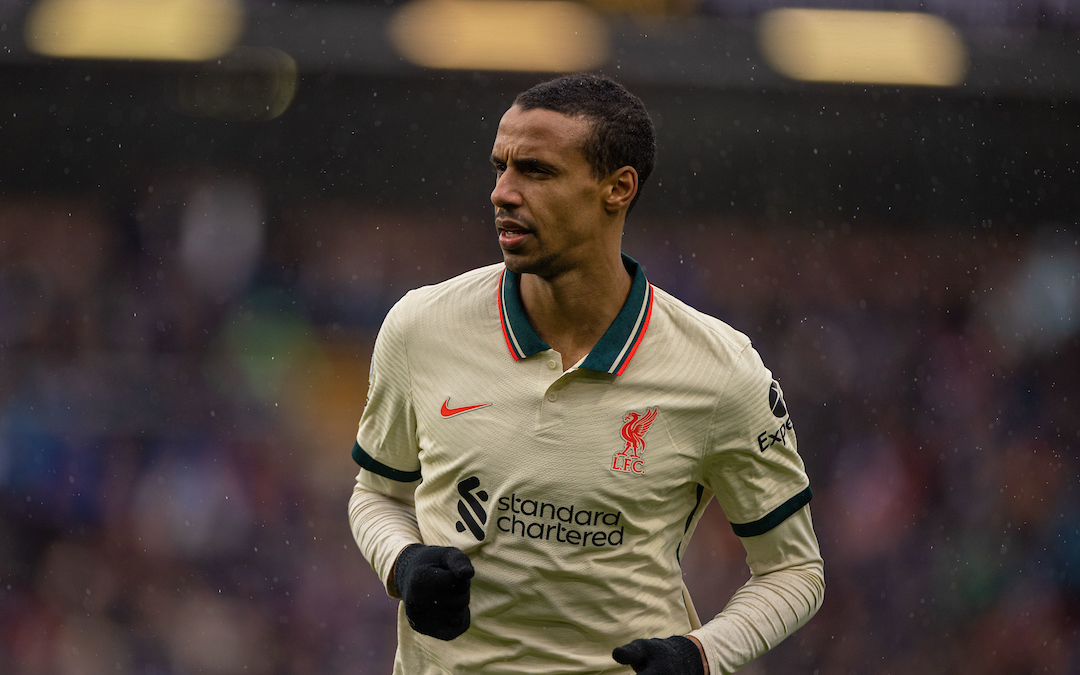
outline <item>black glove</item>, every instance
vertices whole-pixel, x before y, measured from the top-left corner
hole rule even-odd
[[[700,650],[692,640],[683,636],[673,636],[666,639],[655,638],[651,639],[637,639],[613,650],[612,657],[616,662],[632,666],[635,672],[641,675],[704,675],[705,671]]]
[[[429,546],[421,544],[414,544],[407,547],[399,554],[394,566],[394,585],[403,602],[410,626],[417,632],[447,641],[454,639],[466,631],[470,624],[469,600],[470,596],[470,580],[474,574],[474,569],[467,555],[457,548]]]

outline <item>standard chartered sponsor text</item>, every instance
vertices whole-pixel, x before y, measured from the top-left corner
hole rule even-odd
[[[575,505],[562,505],[531,499],[518,498],[515,493],[498,499],[497,511],[504,513],[496,519],[496,526],[500,532],[537,540],[554,541],[583,547],[590,546],[601,547],[622,545],[625,527],[621,523],[621,512],[579,508]]]

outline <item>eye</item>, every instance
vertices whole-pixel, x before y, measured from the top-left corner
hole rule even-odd
[[[522,173],[538,178],[542,177],[546,177],[554,175],[551,167],[541,162],[529,160],[531,161],[524,161],[520,163],[520,169]]]

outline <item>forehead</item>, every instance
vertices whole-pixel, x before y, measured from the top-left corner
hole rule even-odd
[[[494,143],[493,153],[500,156],[511,154],[516,156],[543,157],[567,157],[575,155],[584,160],[582,149],[592,130],[591,125],[584,117],[572,117],[554,111],[543,109],[522,110],[514,105],[502,116]]]

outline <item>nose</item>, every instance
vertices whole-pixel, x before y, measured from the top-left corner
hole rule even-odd
[[[513,179],[511,170],[509,168],[496,178],[495,186],[490,197],[491,202],[495,207],[500,208],[519,206],[521,203],[521,196]]]

